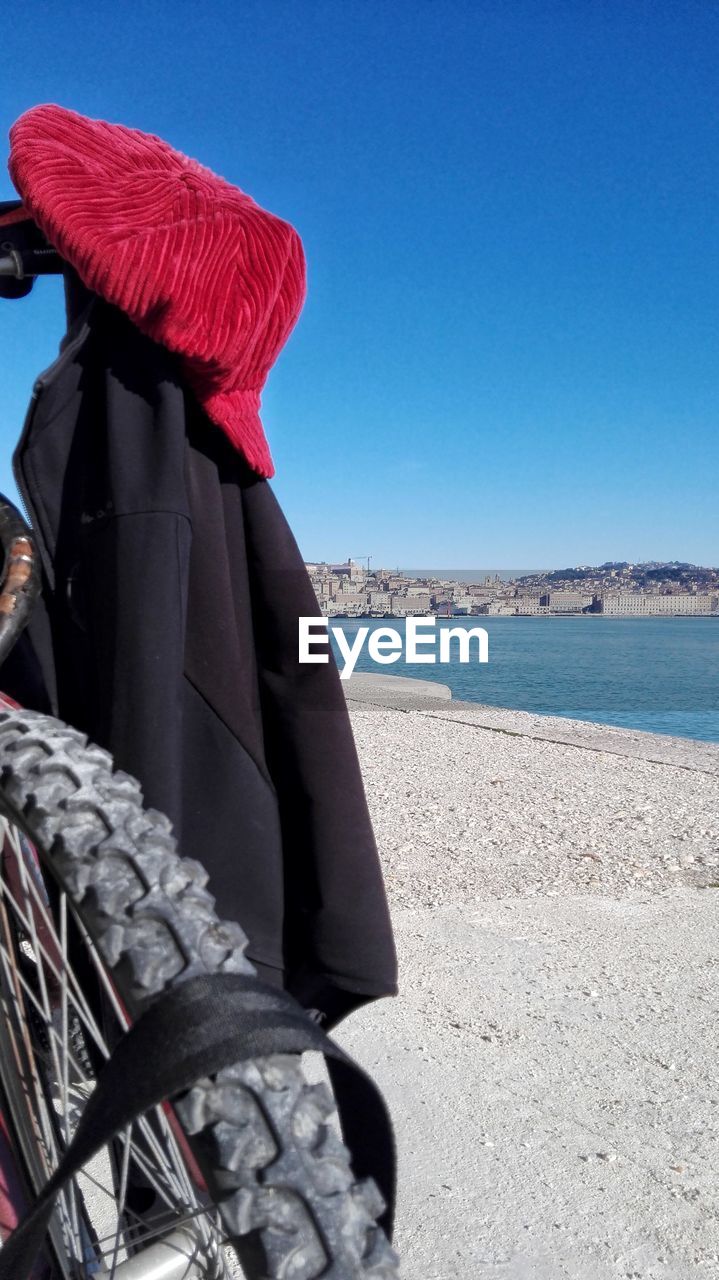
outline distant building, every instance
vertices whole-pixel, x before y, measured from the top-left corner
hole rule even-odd
[[[607,615],[655,616],[664,615],[706,615],[717,611],[719,598],[708,593],[676,593],[663,595],[637,592],[604,593],[601,612]]]
[[[552,612],[580,612],[592,603],[592,593],[568,590],[552,590],[540,595],[540,604],[544,605]]]
[[[516,615],[517,611],[517,600],[510,601],[499,601],[491,602],[485,606],[487,614],[492,615],[500,615],[507,616]]]
[[[334,601],[338,607],[359,606],[366,607],[368,602],[368,596],[366,592],[353,591],[349,590],[337,591]]]
[[[455,595],[453,603],[453,612],[456,614],[471,614],[473,608],[476,608],[478,603],[475,597],[471,595],[465,594],[463,595]]]
[[[547,606],[541,604],[539,593],[517,596],[515,603],[517,615],[537,615],[546,614],[548,610]]]
[[[391,612],[398,616],[417,615],[430,612],[430,597],[427,591],[423,595],[417,594],[402,596],[394,595],[391,600]]]

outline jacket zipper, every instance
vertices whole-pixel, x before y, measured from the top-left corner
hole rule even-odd
[[[21,513],[24,517],[26,524],[34,531],[34,525],[28,510],[27,499],[23,486],[21,484],[17,470],[13,463],[12,469],[15,482],[19,497],[19,504]]]

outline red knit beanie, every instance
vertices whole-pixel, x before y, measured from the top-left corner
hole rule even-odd
[[[52,103],[31,108],[11,128],[10,174],[24,204],[49,241],[74,268],[87,287],[124,311],[145,334],[180,355],[188,382],[209,417],[223,429],[254,470],[267,478],[275,472],[259,416],[260,394],[271,367],[297,321],[305,296],[305,261],[300,237],[289,224],[258,206],[248,195],[152,134],[88,118]]]

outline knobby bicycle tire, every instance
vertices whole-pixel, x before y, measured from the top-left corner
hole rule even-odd
[[[200,974],[255,972],[244,953],[247,940],[239,924],[219,921],[201,864],[178,856],[168,818],[144,806],[139,783],[126,773],[114,769],[110,755],[79,732],[44,714],[24,710],[0,711],[0,810],[33,841],[43,866],[67,894],[77,914],[93,940],[132,1019],[165,990]],[[336,1106],[327,1086],[307,1084],[298,1055],[276,1055],[235,1065],[199,1082],[173,1105],[209,1185],[229,1238],[237,1241],[243,1266],[253,1280],[396,1280],[398,1259],[376,1221],[385,1206],[372,1180],[354,1181],[347,1150],[328,1122]]]

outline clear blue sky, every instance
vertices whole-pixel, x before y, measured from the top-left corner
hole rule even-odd
[[[439,566],[551,566],[615,559],[684,559],[719,565],[719,114],[717,99],[719,8],[709,1],[446,2],[435,0],[243,0],[233,3],[27,3],[5,21],[0,46],[0,122],[4,134],[22,110],[43,100],[157,133],[234,182],[299,229],[308,257],[309,293],[305,310],[267,385],[263,414],[278,470],[273,485],[307,559],[371,554],[376,564]],[[34,376],[53,358],[64,326],[59,279],[41,282],[25,302],[0,303],[0,487],[11,488],[10,463]],[[14,195],[6,170],[0,198]]]

